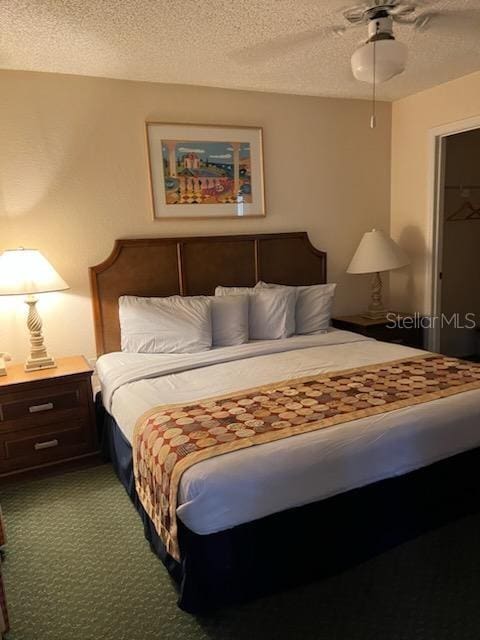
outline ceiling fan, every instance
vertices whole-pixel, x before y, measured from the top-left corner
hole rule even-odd
[[[409,25],[418,30],[425,30],[436,15],[432,12],[419,12],[419,8],[432,4],[422,0],[371,0],[370,2],[352,7],[343,12],[343,16],[349,24],[333,27],[333,31],[338,35],[345,33],[349,28],[367,25],[368,33],[368,40],[352,53],[351,62],[353,75],[357,80],[373,84],[384,82],[404,71],[407,59],[407,49],[404,44],[396,40],[393,31],[394,23]]]
[[[376,85],[386,81],[401,73],[405,70],[407,59],[407,49],[406,45],[396,40],[393,31],[393,27],[395,22],[405,25],[409,25],[418,30],[425,30],[435,14],[431,12],[419,12],[419,8],[428,4],[428,0],[370,0],[370,2],[352,7],[343,12],[343,16],[349,25],[337,27],[332,28],[337,35],[341,35],[349,28],[366,25],[368,30],[368,40],[354,51],[351,57],[351,66],[353,75],[357,80],[372,84],[372,112],[370,120],[370,126],[373,130],[376,126]]]
[[[367,24],[373,19],[377,17],[385,17],[389,16],[395,21],[402,24],[409,24],[421,29],[425,27],[434,15],[431,13],[418,13],[423,7],[427,7],[435,3],[435,0],[370,0],[370,2],[366,2],[349,8],[343,11],[343,16],[353,27],[362,24]],[[342,30],[342,26],[337,28]]]
[[[340,36],[350,29],[367,25],[368,37],[353,53],[351,57],[351,66],[353,75],[357,80],[372,84],[372,112],[370,123],[372,129],[376,127],[376,85],[386,81],[401,73],[405,70],[407,59],[407,49],[406,45],[396,40],[393,31],[394,23],[409,25],[418,30],[425,30],[436,15],[436,13],[421,10],[437,0],[369,0],[342,11],[346,24],[339,25],[327,28],[327,32]],[[315,30],[300,34],[300,42],[306,36],[307,40],[315,36]],[[284,40],[283,45],[290,44]],[[317,30],[317,38],[321,34]]]
[[[404,70],[406,62],[406,47],[395,40],[393,31],[394,23],[411,26],[418,31],[425,30],[440,13],[425,10],[438,0],[369,0],[342,11],[343,23],[333,26],[314,27],[304,32],[290,33],[253,46],[241,49],[235,56],[239,61],[248,64],[261,62],[278,55],[282,55],[291,48],[332,35],[341,36],[352,29],[364,26],[368,29],[367,39],[355,53],[355,69],[351,69],[358,80],[373,83],[372,71],[373,63],[372,54],[375,47],[377,55],[376,82],[383,82]],[[357,66],[361,63],[361,69]]]
[[[446,25],[450,32],[454,29],[458,30],[479,20],[478,10],[454,7],[452,10],[443,8],[437,11],[429,9],[440,0],[365,0],[341,12],[343,23],[333,26],[315,26],[303,32],[291,32],[281,36],[237,51],[234,55],[237,61],[246,64],[261,63],[270,58],[283,55],[291,49],[330,36],[342,36],[354,28],[367,27],[367,37],[353,53],[351,57],[351,66],[354,77],[358,80],[372,85],[372,99],[373,107],[370,127],[375,128],[376,85],[395,77],[405,70],[407,61],[407,46],[395,39],[394,30],[395,25],[408,26],[417,31],[422,32],[431,27],[440,28]]]

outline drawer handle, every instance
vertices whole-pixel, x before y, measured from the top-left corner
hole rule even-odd
[[[52,440],[43,442],[39,442],[35,443],[34,448],[36,451],[44,449],[51,448],[58,446],[58,442],[57,438]]]
[[[35,405],[29,407],[29,412],[31,413],[35,413],[50,410],[54,408],[54,404],[52,402],[48,402],[43,404]]]

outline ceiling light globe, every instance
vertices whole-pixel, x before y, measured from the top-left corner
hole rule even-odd
[[[406,66],[407,60],[407,47],[402,43],[395,40],[385,39],[376,42],[376,60],[375,79],[376,83],[382,83],[403,72]],[[354,52],[351,58],[351,64],[353,75],[357,80],[373,84],[374,80],[374,42],[368,42]]]

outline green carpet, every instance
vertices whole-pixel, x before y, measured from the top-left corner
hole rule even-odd
[[[335,577],[248,604],[227,609],[207,618],[196,618],[179,610],[176,605],[176,593],[161,562],[151,553],[144,537],[141,521],[110,467],[100,466],[91,469],[5,487],[0,492],[0,499],[6,520],[8,540],[3,570],[11,616],[12,630],[8,637],[14,640],[151,640],[185,639],[236,640],[244,639],[389,640],[478,640],[480,636],[480,516],[465,518],[406,544]]]

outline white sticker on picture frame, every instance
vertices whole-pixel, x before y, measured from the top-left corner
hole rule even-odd
[[[149,166],[154,219],[203,218],[237,218],[265,216],[265,207],[262,129],[258,127],[245,127],[147,122],[146,126]]]

